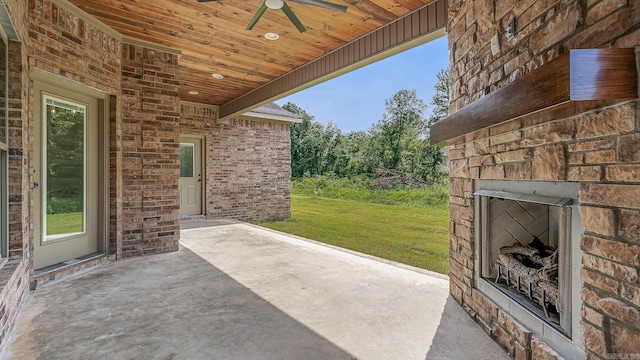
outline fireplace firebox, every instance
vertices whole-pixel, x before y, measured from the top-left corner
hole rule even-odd
[[[578,208],[578,184],[572,183],[476,180],[475,188],[476,230],[476,287],[518,319],[540,337],[551,338],[550,343],[561,343],[565,347],[577,347],[580,336],[572,336],[579,328],[579,281],[579,274],[574,270],[580,263],[578,240],[581,230]]]
[[[507,294],[559,330],[570,335],[571,310],[570,281],[565,275],[570,274],[571,268],[568,245],[570,237],[571,199],[554,197],[521,194],[498,191],[479,190],[474,194],[480,198],[481,230],[481,277],[492,280]]]

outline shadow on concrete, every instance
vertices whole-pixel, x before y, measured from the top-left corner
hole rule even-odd
[[[444,310],[430,349],[426,357],[429,360],[472,359],[477,360],[488,359],[502,359],[507,360],[511,358],[491,341],[487,341],[488,335],[475,323],[455,300],[450,294],[446,301]]]
[[[354,359],[350,355],[267,302],[188,249],[183,248],[178,252],[118,261],[84,274],[47,286],[35,292],[22,315],[12,343],[4,357],[12,359],[291,359]]]

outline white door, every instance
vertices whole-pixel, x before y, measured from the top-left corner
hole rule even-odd
[[[34,267],[37,269],[97,252],[99,239],[98,224],[99,209],[98,196],[99,187],[98,168],[100,162],[98,130],[99,124],[99,99],[87,95],[62,89],[39,81],[36,85],[35,118],[35,170],[34,174],[35,218]]]
[[[202,190],[203,184],[202,177],[202,139],[188,136],[181,136],[181,140],[179,152],[180,162],[180,180],[179,185],[180,191],[180,215],[198,215],[202,214]]]

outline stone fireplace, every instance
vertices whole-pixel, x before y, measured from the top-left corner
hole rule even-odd
[[[577,207],[579,186],[575,183],[485,180],[476,180],[475,185],[475,259],[474,278],[477,289],[501,307],[508,309],[513,317],[546,342],[562,349],[565,354],[581,354],[581,337],[572,335],[580,333],[579,311],[581,303],[579,292],[579,270],[580,256],[579,239],[582,232],[579,212]]]
[[[452,296],[478,324],[516,359],[640,359],[640,103],[638,90],[640,62],[640,0],[579,0],[449,0],[448,14],[450,115],[430,128],[431,143],[448,141],[450,164],[450,291]],[[482,245],[479,208],[484,200],[480,190],[570,199],[571,215],[571,239],[568,247],[558,238],[557,250],[570,260],[570,279],[558,281],[559,299],[571,299],[571,303],[558,302],[557,321],[549,320],[540,302],[541,292],[529,297],[529,283],[512,277],[508,285],[504,278],[496,285],[497,270],[491,252],[499,253],[502,247],[528,245],[529,229],[523,242],[513,243],[510,232],[505,243],[488,248]],[[558,193],[544,187],[546,183],[572,187],[571,191]],[[486,199],[507,203],[515,200],[491,193]],[[538,236],[545,247],[556,247],[555,240]],[[549,232],[553,228],[555,205],[549,207]],[[503,228],[518,221],[499,216]],[[570,320],[561,315],[570,303]],[[558,257],[558,272],[568,264]],[[502,254],[513,254],[514,249],[507,249]],[[482,256],[490,258],[483,265]]]

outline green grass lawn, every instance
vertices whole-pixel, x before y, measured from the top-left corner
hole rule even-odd
[[[71,233],[79,232],[83,231],[83,212],[75,212],[73,213],[51,214],[47,215],[47,235],[53,235]]]
[[[292,195],[292,218],[281,222],[261,223],[262,226],[322,242],[444,274],[448,274],[449,212],[448,205],[431,205],[417,206],[376,204],[343,199],[338,199],[298,195]]]

